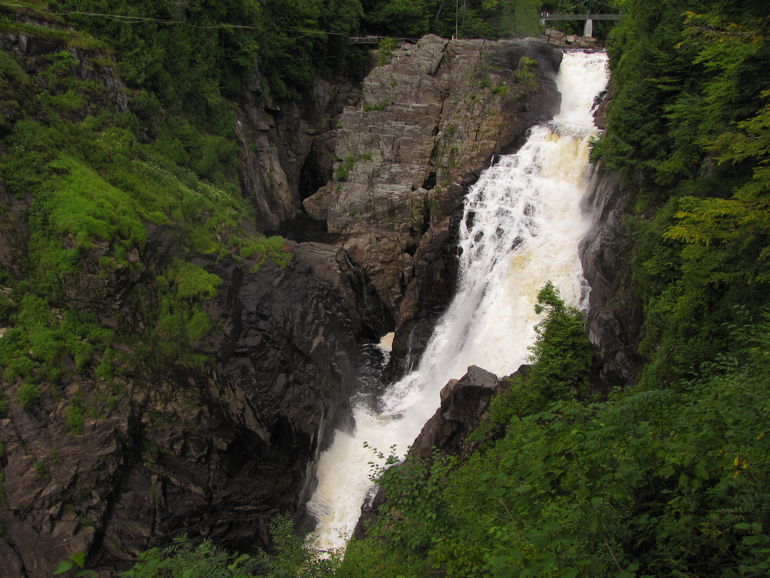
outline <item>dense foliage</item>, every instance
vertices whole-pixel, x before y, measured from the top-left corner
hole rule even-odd
[[[351,543],[341,575],[560,576],[765,575],[770,567],[770,468],[767,426],[770,361],[767,354],[770,317],[764,316],[758,324],[735,324],[725,329],[733,336],[733,350],[701,365],[697,376],[674,387],[617,393],[605,401],[589,401],[560,386],[587,378],[591,363],[566,361],[559,375],[545,370],[569,352],[584,349],[575,333],[550,332],[550,326],[567,323],[564,313],[552,310],[536,344],[533,370],[514,375],[507,392],[496,401],[479,450],[466,459],[437,456],[432,463],[418,460],[387,472],[381,481],[390,499],[364,540]],[[503,427],[499,440],[489,435]],[[537,395],[547,389],[548,397]]]
[[[456,36],[461,38],[476,37],[484,37],[488,38],[533,35],[540,32],[539,12],[543,3],[539,0],[465,0],[459,1],[435,0],[361,0],[365,11],[364,26],[376,33],[407,37],[415,37],[429,32],[446,37]]]
[[[768,293],[768,190],[770,186],[768,129],[770,74],[768,70],[770,10],[765,2],[679,1],[672,2],[628,2],[628,16],[617,28],[609,46],[616,88],[606,135],[597,148],[598,156],[609,165],[623,170],[638,182],[637,215],[629,224],[635,238],[634,275],[646,306],[646,335],[641,352],[650,358],[643,380],[662,383],[693,373],[699,363],[731,345],[725,323],[734,318],[734,306],[743,306],[755,318]]]

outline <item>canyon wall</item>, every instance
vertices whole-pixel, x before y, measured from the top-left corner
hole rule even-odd
[[[641,300],[635,292],[631,276],[633,246],[628,232],[624,225],[624,219],[631,211],[635,193],[631,183],[623,183],[617,173],[604,169],[601,165],[595,169],[584,203],[585,209],[592,217],[592,226],[579,248],[585,277],[590,286],[589,305],[586,317],[586,327],[591,341],[597,346],[602,363],[599,379],[607,386],[622,386],[632,382],[640,368],[642,361],[635,350],[642,336],[643,313]]]
[[[240,102],[235,130],[240,150],[242,191],[256,209],[244,217],[255,230],[285,232],[288,264],[264,264],[192,252],[175,225],[147,225],[147,240],[128,254],[128,265],[105,276],[99,264],[110,248],[99,244],[83,256],[83,273],[64,281],[62,306],[93,312],[105,326],[133,336],[147,334],[147,304],[159,301],[158,277],[180,258],[219,278],[216,294],[204,306],[215,328],[191,345],[192,352],[209,360],[201,366],[178,360],[163,367],[133,363],[144,344],[133,340],[115,344],[115,365],[133,373],[110,379],[83,372],[57,384],[62,396],[47,398],[30,411],[9,394],[6,412],[0,417],[4,487],[0,565],[16,575],[48,576],[60,561],[82,551],[97,568],[125,568],[142,551],[184,533],[248,550],[268,542],[266,522],[279,511],[296,511],[308,495],[317,457],[337,421],[344,417],[355,380],[360,344],[396,329],[392,373],[399,374],[421,353],[437,318],[451,299],[456,279],[454,239],[465,192],[497,155],[517,149],[530,127],[553,116],[560,100],[554,81],[562,53],[538,40],[449,40],[431,36],[378,55],[378,63],[362,83],[352,79],[317,80],[300,101],[275,102],[263,93],[256,69]],[[607,252],[606,222],[619,232],[623,201],[612,180],[596,187],[597,224],[583,251],[593,290],[589,327],[609,359],[608,376],[624,378],[634,371],[624,334],[621,305],[608,318],[602,309],[617,289],[612,271],[622,271],[623,248]],[[0,264],[14,275],[22,275],[29,238],[24,222],[33,199],[9,195],[0,182]],[[126,111],[130,92],[95,55],[76,51],[83,77],[106,86],[107,101],[94,104]],[[2,45],[34,69],[39,56],[63,50],[61,42],[6,35]],[[80,431],[71,431],[65,401],[77,393],[89,410]]]

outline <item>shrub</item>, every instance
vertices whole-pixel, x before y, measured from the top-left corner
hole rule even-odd
[[[17,402],[21,405],[24,410],[28,411],[36,407],[40,402],[42,396],[40,386],[33,383],[26,383],[21,385],[17,392],[16,397]]]
[[[235,556],[216,546],[208,539],[194,546],[187,536],[183,535],[175,539],[173,544],[165,548],[153,548],[142,553],[134,566],[122,575],[126,578],[149,578],[185,576],[189,578],[207,578],[214,576],[225,578],[248,578],[254,575],[254,560],[248,555]]]
[[[376,66],[382,66],[387,65],[392,59],[394,51],[397,46],[397,42],[395,38],[389,37],[380,39],[377,54]]]
[[[75,434],[83,434],[84,418],[83,409],[78,403],[70,402],[66,409],[67,424],[69,432]]]

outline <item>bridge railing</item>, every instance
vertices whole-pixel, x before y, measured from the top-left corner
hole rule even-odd
[[[385,37],[376,35],[368,35],[366,36],[351,36],[349,39],[352,44],[377,44]]]
[[[559,21],[582,20],[618,20],[621,18],[621,14],[557,14],[541,13],[540,17],[543,22],[548,21]]]

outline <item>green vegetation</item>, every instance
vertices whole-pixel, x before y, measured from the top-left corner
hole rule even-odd
[[[339,164],[335,170],[334,175],[335,180],[340,181],[345,181],[348,179],[350,172],[357,163],[362,160],[364,161],[368,161],[372,160],[372,156],[368,153],[362,153],[364,154],[353,155],[349,155]]]
[[[464,458],[437,455],[431,460],[414,460],[386,472],[380,480],[389,500],[369,529],[365,540],[352,542],[338,575],[421,576],[433,574],[519,576],[764,575],[770,569],[768,516],[770,463],[767,433],[770,315],[756,325],[732,325],[733,350],[701,364],[698,375],[677,387],[618,392],[605,401],[592,401],[583,388],[593,368],[590,347],[571,311],[562,308],[559,298],[546,289],[540,299],[549,309],[533,351],[533,366],[514,375],[505,394],[493,402],[489,420],[475,434],[478,449]]]
[[[16,399],[19,404],[25,410],[32,410],[40,401],[41,395],[40,386],[36,384],[26,383],[19,387],[16,395]]]
[[[540,33],[539,10],[544,3],[539,0],[464,0],[460,2],[449,2],[442,0],[361,0],[364,11],[363,25],[369,32],[388,36],[415,38],[427,33],[433,33],[444,37],[477,38],[493,38],[536,35]]]
[[[387,64],[391,61],[394,51],[397,46],[397,41],[391,37],[384,37],[379,42],[376,62],[377,66],[383,66]]]
[[[351,543],[339,575],[565,576],[766,575],[770,570],[770,508],[767,416],[770,409],[770,359],[767,255],[770,178],[768,171],[768,11],[762,2],[731,4],[714,1],[646,2],[631,0],[622,3],[626,16],[609,38],[615,84],[607,131],[593,153],[637,186],[636,210],[627,223],[634,240],[633,277],[645,308],[645,337],[639,349],[646,362],[638,383],[604,398],[592,392],[593,358],[576,313],[566,310],[548,287],[539,295],[548,317],[539,330],[532,366],[512,376],[506,392],[493,402],[489,418],[472,436],[475,449],[467,456],[436,456],[387,471],[380,481],[389,498],[363,540]]]
[[[638,184],[637,211],[628,224],[634,238],[634,276],[646,308],[646,334],[641,351],[649,360],[641,381],[646,384],[667,383],[692,374],[701,362],[730,347],[731,337],[727,329],[738,306],[754,321],[768,294],[768,195],[770,176],[767,167],[769,148],[767,125],[770,114],[767,89],[770,78],[765,64],[770,50],[767,9],[761,2],[729,5],[714,1],[627,2],[627,17],[617,26],[609,46],[616,87],[606,135],[598,144],[594,155],[627,174]]]
[[[516,81],[532,88],[536,85],[536,77],[537,63],[534,59],[524,56],[519,61],[515,74]]]
[[[77,552],[64,561],[60,562],[57,568],[54,572],[55,575],[62,575],[67,574],[70,576],[81,578],[93,578],[99,575],[96,572],[85,568],[86,558],[85,552]]]
[[[638,194],[628,228],[634,240],[633,279],[644,306],[645,334],[639,352],[646,362],[637,384],[603,395],[593,384],[596,363],[578,312],[566,307],[550,285],[539,296],[543,316],[530,367],[514,375],[473,437],[467,455],[416,459],[379,476],[389,500],[361,541],[352,542],[344,560],[316,561],[302,546],[286,516],[273,521],[274,556],[230,555],[208,541],[196,546],[186,540],[144,553],[129,576],[221,575],[456,576],[538,576],[767,575],[770,571],[770,440],[768,433],[770,232],[770,71],[769,16],[766,1],[619,0],[593,6],[626,12],[608,39],[615,87],[606,134],[594,145],[594,158],[619,171]],[[356,69],[368,53],[350,46],[345,37],[360,30],[396,38],[424,34],[495,37],[537,32],[539,8],[555,11],[556,3],[525,0],[367,0],[207,1],[36,0],[0,7],[0,32],[25,35],[39,49],[26,55],[0,51],[0,225],[20,217],[19,238],[8,239],[21,258],[0,268],[0,320],[1,416],[22,410],[36,420],[57,414],[72,435],[82,434],[87,419],[118,406],[128,387],[152,389],[160,377],[208,363],[207,338],[215,328],[208,303],[219,298],[218,260],[236,259],[253,272],[270,261],[285,267],[291,259],[281,238],[254,235],[243,224],[253,209],[240,194],[234,103],[251,86],[254,63],[267,101],[298,97],[316,75]],[[352,155],[339,162],[334,179],[344,182],[364,155]],[[61,573],[86,573],[85,555],[77,554],[60,565]],[[519,83],[530,83],[533,63],[523,58],[515,74]],[[165,258],[145,259],[151,242],[164,244]],[[396,41],[384,40],[378,56],[384,64]],[[42,479],[52,477],[44,460],[33,464]],[[487,79],[485,89],[508,96]]]
[[[391,103],[387,100],[381,100],[374,104],[364,103],[363,108],[364,112],[381,111],[386,109]]]
[[[167,548],[153,548],[141,554],[138,561],[132,569],[122,574],[124,578],[188,577],[193,578],[207,578],[213,576],[232,578],[247,578],[257,575],[275,578],[303,577],[308,578],[321,578],[332,575],[340,561],[334,558],[319,560],[306,548],[302,540],[294,534],[291,516],[280,514],[272,519],[268,525],[274,546],[273,554],[261,552],[256,556],[231,554],[207,540],[194,546],[186,536],[180,536]]]
[[[165,548],[153,548],[142,553],[138,561],[132,569],[122,574],[126,578],[158,578],[162,577],[175,578],[181,576],[192,578],[204,578],[212,576],[217,576],[231,578],[246,578],[253,575],[254,560],[248,555],[232,556],[209,541],[205,541],[196,546],[192,545],[185,535],[175,539],[173,544]]]
[[[131,389],[157,391],[157,380],[184,367],[200,366],[211,361],[205,338],[216,327],[205,304],[216,299],[220,278],[206,269],[220,259],[232,257],[253,271],[272,261],[284,267],[291,259],[281,238],[265,238],[243,228],[252,209],[240,193],[233,96],[241,89],[233,83],[251,66],[244,30],[215,27],[202,34],[198,24],[233,16],[237,2],[220,14],[218,8],[188,5],[191,12],[170,14],[171,4],[112,2],[49,3],[40,1],[0,8],[0,28],[9,35],[24,33],[32,45],[43,47],[24,57],[16,52],[0,52],[0,193],[4,194],[0,217],[4,231],[18,231],[17,237],[7,237],[18,261],[0,269],[0,364],[3,386],[3,414],[13,402],[39,420],[52,419],[57,412],[72,435],[82,435],[87,416],[100,417],[114,410]],[[161,232],[174,258],[158,261],[146,258],[151,231]],[[301,89],[301,81],[283,76],[276,94]],[[9,209],[14,202],[26,207],[18,224]],[[105,13],[147,18],[141,21],[100,17]],[[58,15],[69,8],[79,14]]]

